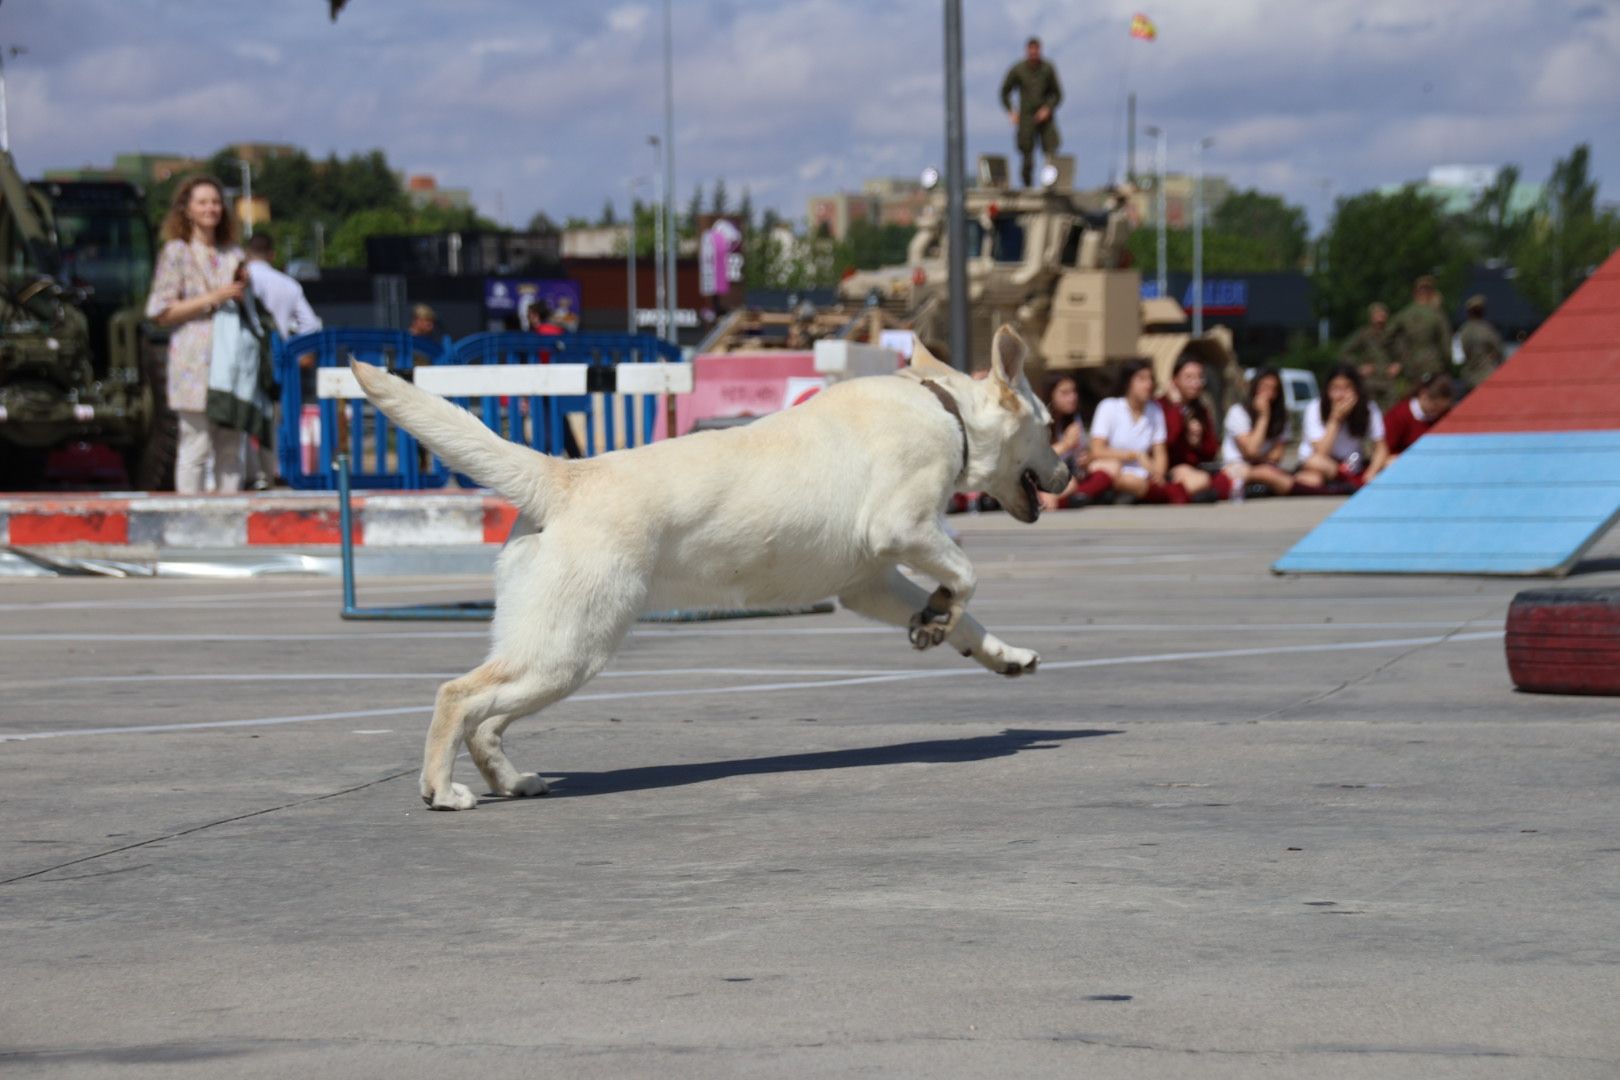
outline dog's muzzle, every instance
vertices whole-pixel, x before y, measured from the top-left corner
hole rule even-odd
[[[1046,483],[1039,485],[1041,489],[1050,494],[1058,494],[1062,492],[1069,482],[1072,476],[1071,470],[1067,464],[1060,462],[1057,468],[1050,475]]]

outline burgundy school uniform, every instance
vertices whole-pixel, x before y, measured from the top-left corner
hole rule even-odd
[[[1391,407],[1385,416],[1386,441],[1390,454],[1400,454],[1410,447],[1436,424],[1439,417],[1422,416],[1415,398],[1408,398]]]
[[[1166,396],[1158,399],[1165,421],[1168,462],[1170,467],[1181,464],[1197,467],[1217,459],[1220,443],[1209,409],[1201,399],[1188,405],[1173,402]],[[1187,436],[1188,423],[1184,409],[1191,409],[1203,425],[1202,439],[1195,445],[1189,442]]]

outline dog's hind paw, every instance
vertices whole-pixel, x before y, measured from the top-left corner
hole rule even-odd
[[[451,783],[446,790],[434,792],[431,796],[424,796],[424,801],[434,810],[456,811],[470,809],[477,805],[477,798],[467,786],[457,783]]]
[[[1004,656],[1001,661],[1000,674],[1009,677],[1015,677],[1028,673],[1034,673],[1037,669],[1040,658],[1038,654],[1028,650],[1009,650],[1009,655]]]
[[[518,776],[514,782],[508,785],[506,795],[516,798],[541,797],[548,795],[550,790],[546,781],[535,773],[523,773]]]

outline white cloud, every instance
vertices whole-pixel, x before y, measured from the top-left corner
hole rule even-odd
[[[351,5],[333,26],[320,5],[174,5],[163,0],[76,0],[74,5],[40,5],[30,14],[29,53],[7,68],[14,142],[25,170],[108,161],[120,150],[207,152],[244,137],[299,143],[317,155],[384,149],[399,167],[435,170],[442,185],[472,187],[486,204],[501,190],[509,219],[597,212],[605,195],[623,199],[625,178],[652,170],[645,135],[662,132],[662,18],[644,1],[575,6],[492,0],[445,5],[423,0],[369,0]],[[1215,135],[1207,163],[1239,184],[1274,188],[1317,211],[1324,177],[1339,193],[1420,176],[1442,160],[1516,161],[1535,179],[1578,140],[1590,141],[1606,198],[1620,193],[1620,5],[1604,0],[1482,5],[1475,0],[1319,0],[1228,0],[1215,7],[1202,0],[982,0],[966,6],[965,81],[969,151],[1011,152],[1012,137],[994,95],[1029,32],[1041,35],[1066,85],[1059,123],[1085,183],[1103,182],[1124,156],[1124,91],[1138,92],[1140,120],[1170,131],[1172,168],[1188,167],[1195,138]],[[675,6],[678,197],[723,175],[735,198],[747,184],[757,203],[800,218],[807,196],[879,174],[910,175],[943,159],[942,16],[932,0],[895,0],[879,7],[850,0],[691,0]],[[1148,45],[1128,38],[1130,15],[1144,9],[1157,20],[1161,39]]]

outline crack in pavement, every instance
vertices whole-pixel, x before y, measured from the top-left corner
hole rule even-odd
[[[0,880],[0,887],[35,878],[65,868],[200,832],[222,825],[245,820],[338,797],[395,780],[419,771],[418,767],[414,766],[358,785],[219,819],[66,861],[41,869]]]

